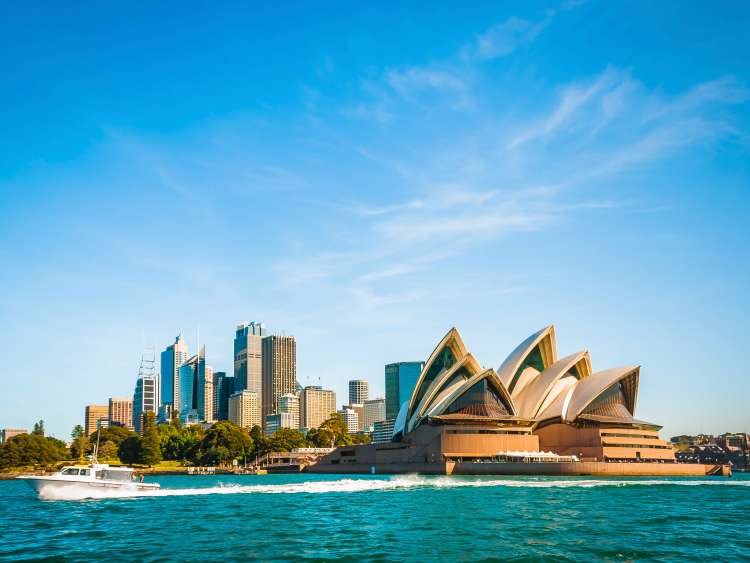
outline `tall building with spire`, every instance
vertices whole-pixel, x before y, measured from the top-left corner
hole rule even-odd
[[[180,412],[179,401],[180,393],[179,370],[180,366],[188,360],[189,354],[187,345],[181,332],[176,338],[174,343],[166,348],[161,354],[161,403],[165,405],[171,405],[173,412]]]
[[[279,403],[282,396],[290,393],[294,393],[296,389],[296,340],[294,336],[271,335],[263,338],[262,345],[262,420],[265,421],[267,415],[279,413]]]
[[[234,367],[235,387],[236,391],[248,390],[261,396],[262,378],[262,339],[265,335],[265,329],[261,323],[251,322],[237,325],[234,342]]]

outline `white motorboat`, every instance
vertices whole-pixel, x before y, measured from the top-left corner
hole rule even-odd
[[[160,485],[155,483],[145,483],[135,477],[135,469],[128,467],[112,467],[107,464],[92,463],[85,465],[65,466],[59,471],[51,475],[23,475],[16,478],[24,480],[43,498],[58,498],[66,496],[66,490],[76,490],[83,492],[88,489],[97,496],[108,489],[118,489],[124,491],[141,492],[159,489]],[[80,491],[83,486],[84,491]]]

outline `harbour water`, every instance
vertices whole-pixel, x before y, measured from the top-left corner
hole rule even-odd
[[[21,481],[0,481],[0,561],[200,561],[237,560],[462,561],[524,560],[550,558],[572,561],[615,560],[734,560],[750,558],[750,534],[746,523],[750,509],[750,477],[741,474],[731,478],[662,478],[654,479],[449,477],[405,476],[332,476],[299,474],[256,476],[173,476],[152,478],[163,486],[160,491],[138,496],[133,492],[118,493],[118,498],[62,500],[38,500],[29,487]],[[80,491],[69,496],[84,496]]]

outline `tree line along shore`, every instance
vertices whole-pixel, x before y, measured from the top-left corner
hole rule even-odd
[[[102,463],[123,464],[140,467],[144,472],[158,473],[183,472],[186,466],[231,467],[235,462],[243,464],[269,452],[285,452],[304,447],[328,447],[370,442],[369,438],[350,434],[340,415],[335,414],[320,426],[305,433],[295,429],[281,428],[271,435],[265,435],[258,425],[248,431],[229,421],[218,421],[208,428],[198,425],[183,425],[176,421],[166,424],[156,424],[153,413],[148,413],[144,420],[142,433],[138,434],[124,427],[116,426],[100,429],[86,437],[82,426],[78,425],[72,431],[70,445],[59,439],[45,435],[44,422],[40,420],[29,434],[16,435],[0,446],[0,473],[9,478],[17,474],[30,471],[53,471],[66,464],[88,462],[98,445],[97,460]]]

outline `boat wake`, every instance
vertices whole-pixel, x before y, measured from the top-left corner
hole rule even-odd
[[[209,487],[162,489],[147,491],[126,487],[119,489],[92,489],[85,485],[40,491],[40,498],[44,500],[72,500],[122,498],[187,496],[241,494],[294,494],[349,493],[422,489],[447,489],[467,487],[489,488],[498,487],[527,488],[573,488],[667,486],[750,486],[750,481],[715,480],[697,479],[693,480],[679,479],[548,479],[544,478],[528,479],[509,478],[499,479],[456,477],[430,477],[415,475],[402,475],[385,479],[349,478],[282,484],[261,484],[253,485],[225,484]]]

